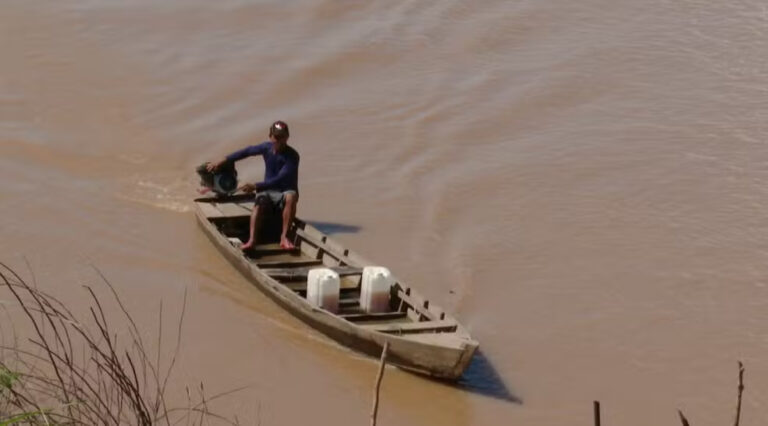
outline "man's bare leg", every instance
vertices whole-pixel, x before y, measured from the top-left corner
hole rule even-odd
[[[289,192],[285,194],[285,205],[283,211],[282,220],[283,218],[282,230],[280,246],[285,249],[291,249],[295,248],[294,244],[287,239],[287,232],[295,216],[298,198],[296,193]]]
[[[261,216],[260,214],[261,206],[257,200],[253,208],[252,213],[250,220],[249,239],[246,243],[241,246],[241,249],[244,250],[248,249],[254,245],[256,241],[257,232]]]

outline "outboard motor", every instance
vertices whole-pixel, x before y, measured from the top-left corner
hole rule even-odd
[[[225,196],[230,195],[236,191],[238,183],[237,178],[237,173],[233,162],[227,162],[221,166],[213,173],[207,170],[207,163],[200,165],[196,170],[201,179],[201,185],[210,189],[218,195],[221,196]]]

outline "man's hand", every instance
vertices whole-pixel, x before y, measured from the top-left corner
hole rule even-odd
[[[247,183],[238,188],[238,190],[243,192],[246,193],[251,193],[257,190],[257,186],[251,183]]]
[[[209,172],[213,173],[226,163],[227,159],[223,158],[217,162],[211,162],[207,163],[206,168]]]

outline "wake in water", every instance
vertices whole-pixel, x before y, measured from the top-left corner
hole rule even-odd
[[[194,194],[193,185],[188,179],[181,179],[176,174],[166,173],[154,173],[156,174],[132,176],[125,181],[124,185],[126,189],[117,193],[117,197],[130,201],[139,203],[179,213],[186,213],[191,211],[191,207],[189,203],[190,194]]]

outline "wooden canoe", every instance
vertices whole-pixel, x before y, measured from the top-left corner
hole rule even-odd
[[[213,243],[230,263],[263,292],[296,317],[345,346],[374,357],[379,357],[385,342],[389,342],[387,362],[406,369],[442,379],[457,379],[468,365],[478,345],[457,320],[401,282],[396,282],[390,293],[390,313],[366,314],[359,307],[360,286],[362,267],[373,264],[333,240],[312,226],[298,219],[290,226],[289,235],[297,248],[293,250],[283,250],[276,243],[260,244],[244,252],[238,247],[247,237],[250,213],[253,206],[253,199],[243,195],[224,198],[201,198],[195,200],[195,210],[199,224]],[[315,267],[331,267],[341,275],[340,310],[336,314],[313,306],[305,300],[308,270]]]

